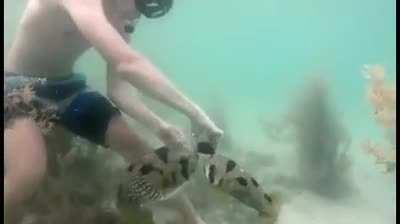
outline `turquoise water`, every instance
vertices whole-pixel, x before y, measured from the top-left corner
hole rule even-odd
[[[367,83],[361,74],[363,64],[380,64],[386,67],[389,80],[395,81],[396,65],[396,43],[395,0],[338,0],[334,1],[320,0],[260,0],[256,1],[222,0],[185,0],[181,1],[177,0],[171,12],[161,19],[155,20],[141,19],[133,36],[132,46],[142,52],[164,71],[171,80],[184,92],[207,111],[214,107],[216,103],[222,102],[231,131],[236,141],[251,148],[262,145],[265,140],[260,124],[260,119],[274,120],[286,112],[294,96],[311,74],[319,74],[327,78],[337,108],[353,139],[352,152],[363,154],[358,148],[364,138],[378,139],[382,138],[382,132],[371,116],[372,110],[366,99],[365,92]],[[387,177],[374,170],[373,160],[361,160],[360,171],[370,178],[372,189],[387,188],[389,192],[381,201],[374,204],[374,200],[379,197],[379,191],[369,202],[380,209],[384,218],[370,219],[370,223],[394,223],[390,216],[395,209],[393,194],[395,194],[394,183],[387,181]],[[92,51],[83,56],[76,68],[86,73],[92,86],[103,92],[105,88],[104,64],[96,52]],[[5,0],[5,46],[8,46],[13,37],[25,1]],[[316,223],[329,223],[323,218],[314,218]],[[330,212],[317,210],[316,215]],[[331,223],[349,223],[344,220]],[[361,210],[356,215],[368,213]],[[351,208],[348,214],[352,215]],[[216,102],[216,97],[221,100]]]
[[[295,88],[303,83],[305,75],[317,73],[327,76],[330,81],[341,111],[345,114],[344,119],[352,122],[355,133],[365,136],[365,130],[374,128],[369,125],[369,108],[364,99],[365,81],[360,74],[363,64],[384,64],[391,75],[395,73],[396,45],[395,0],[382,1],[374,0],[363,1],[289,0],[280,1],[274,0],[253,2],[252,4],[237,0],[215,2],[211,0],[198,1],[186,0],[177,2],[169,15],[157,20],[141,20],[133,37],[132,46],[140,50],[165,72],[183,91],[206,108],[212,103],[209,99],[216,94],[222,94],[231,112],[247,115],[233,116],[233,123],[240,122],[240,125],[254,125],[254,116],[267,116],[282,109]],[[90,75],[93,85],[100,89],[104,90],[104,76],[103,63],[97,55],[90,51],[79,63],[78,67]],[[5,42],[9,43],[15,31],[17,22],[23,8],[24,1],[9,2],[5,1]],[[368,125],[368,129],[360,127]]]

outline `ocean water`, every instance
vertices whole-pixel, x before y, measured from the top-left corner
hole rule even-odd
[[[217,0],[176,0],[172,12],[157,20],[141,19],[133,35],[131,45],[149,58],[187,95],[212,115],[217,109],[223,116],[233,143],[239,149],[229,154],[236,159],[248,151],[253,151],[274,155],[278,164],[270,168],[259,162],[244,161],[252,170],[257,171],[255,175],[269,183],[272,176],[278,173],[294,172],[297,168],[291,164],[296,160],[293,144],[275,144],[266,137],[264,121],[274,121],[283,117],[312,75],[319,75],[325,78],[338,116],[350,134],[352,141],[350,148],[353,175],[352,180],[359,191],[359,195],[346,200],[330,200],[306,191],[295,195],[283,205],[278,223],[341,224],[359,223],[372,224],[393,224],[396,219],[395,210],[396,184],[395,173],[384,174],[375,164],[373,158],[362,151],[361,144],[365,139],[384,141],[382,128],[373,120],[373,110],[366,97],[367,80],[361,75],[364,64],[379,64],[385,67],[388,81],[395,83],[396,77],[396,21],[396,0],[338,0],[334,1],[320,0],[259,0],[255,1]],[[105,93],[105,64],[97,53],[92,50],[84,55],[76,65],[76,69],[87,74],[90,85]],[[4,47],[9,46],[15,33],[25,2],[20,0],[5,0]],[[167,119],[182,123],[184,119],[154,102],[150,102],[159,113]],[[216,217],[205,210],[201,212],[207,223],[220,223]],[[224,211],[224,203],[219,203],[218,209]]]

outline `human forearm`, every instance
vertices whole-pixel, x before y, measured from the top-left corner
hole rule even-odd
[[[124,79],[141,91],[184,114],[190,119],[194,119],[202,113],[201,109],[194,103],[191,101],[172,85],[172,83],[154,66],[145,58],[142,56],[138,56],[134,59],[127,61],[129,62],[122,63],[116,68],[119,75]]]
[[[192,133],[199,137],[201,135],[206,137],[215,148],[218,141],[224,132],[217,127],[214,123],[199,106],[192,102],[173,86],[167,78],[154,66],[146,59],[141,56],[135,56],[135,59],[126,60],[124,62],[112,67],[115,69],[115,76],[119,79],[124,80],[143,92],[181,112],[187,116],[190,120],[192,125]],[[162,139],[168,139],[169,135],[165,136],[159,135]],[[166,131],[166,133],[171,133],[175,131]],[[175,135],[179,136],[182,134],[177,134]]]
[[[174,87],[162,73],[158,70],[144,57],[129,46],[128,42],[129,38],[120,25],[115,24],[116,21],[105,15],[106,10],[103,7],[103,1],[93,0],[64,0],[62,1],[57,1],[61,8],[66,11],[76,26],[80,33],[88,42],[107,62],[115,72],[115,76],[119,79],[125,80],[139,90],[186,115],[192,121],[192,127],[196,126],[199,133],[205,133],[209,138],[211,142],[215,142],[223,133],[206,115],[197,105],[192,102]],[[143,121],[151,127],[163,126],[152,115],[146,112],[146,108],[138,106],[134,103],[127,103],[128,99],[121,95],[116,102],[130,114],[137,119]],[[173,128],[169,128],[165,139],[169,136],[173,136],[176,143],[182,142],[180,133]]]
[[[108,83],[107,89],[108,95],[117,107],[121,109],[125,113],[129,116],[138,121],[150,129],[154,132],[158,133],[168,125],[163,120],[149,109],[142,101],[139,96],[133,93],[134,88],[131,87],[131,85],[114,74],[110,67],[108,67]]]
[[[128,82],[123,80],[116,76],[109,70],[107,89],[108,89],[108,95],[118,108],[132,118],[138,121],[148,128],[150,128],[153,133],[155,133],[160,140],[167,145],[173,148],[177,148],[188,147],[181,144],[185,143],[182,133],[175,127],[166,122],[161,118],[154,113],[141,101],[140,97],[132,93],[134,89],[132,87]]]
[[[166,122],[165,122],[148,108],[140,99],[138,96],[134,96],[133,94],[123,93],[124,90],[119,90],[118,93],[114,93],[112,96],[112,99],[116,106],[129,116],[133,118],[154,132],[159,132],[167,126]]]

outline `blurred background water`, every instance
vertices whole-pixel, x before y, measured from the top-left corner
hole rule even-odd
[[[156,20],[141,19],[133,35],[131,45],[147,56],[166,73],[171,80],[193,100],[209,111],[219,103],[223,103],[223,110],[233,138],[242,145],[247,146],[246,150],[254,150],[265,142],[260,119],[273,120],[286,112],[291,101],[307,80],[309,75],[318,74],[325,77],[328,81],[337,111],[352,136],[355,160],[360,160],[359,172],[376,179],[369,179],[370,188],[375,190],[370,199],[372,206],[388,212],[381,212],[385,218],[370,223],[394,223],[394,219],[388,218],[394,211],[395,183],[389,181],[373,168],[373,162],[363,159],[358,144],[365,138],[381,138],[383,134],[371,116],[372,110],[365,97],[366,81],[361,74],[363,64],[381,64],[386,68],[389,80],[395,82],[396,64],[396,0],[338,0],[334,1],[322,0],[259,0],[255,1],[231,0],[181,0],[176,0],[171,12],[164,17]],[[76,64],[76,69],[88,75],[90,85],[103,92],[105,91],[105,64],[96,52],[90,51]],[[5,0],[4,29],[5,47],[9,46],[15,33],[26,0]],[[279,150],[272,146],[263,148],[279,155]],[[331,223],[349,223],[343,220]],[[323,219],[317,223],[329,223]]]

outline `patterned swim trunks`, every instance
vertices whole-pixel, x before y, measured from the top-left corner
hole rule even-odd
[[[13,73],[5,72],[4,91],[4,128],[10,128],[15,119],[23,117],[33,118],[44,133],[50,131],[55,124],[59,124],[67,128],[73,133],[97,144],[105,146],[105,134],[107,130],[109,121],[115,116],[120,114],[119,110],[105,97],[87,86],[85,76],[78,74],[72,74],[69,79],[59,80],[53,80],[42,78],[31,77]]]

